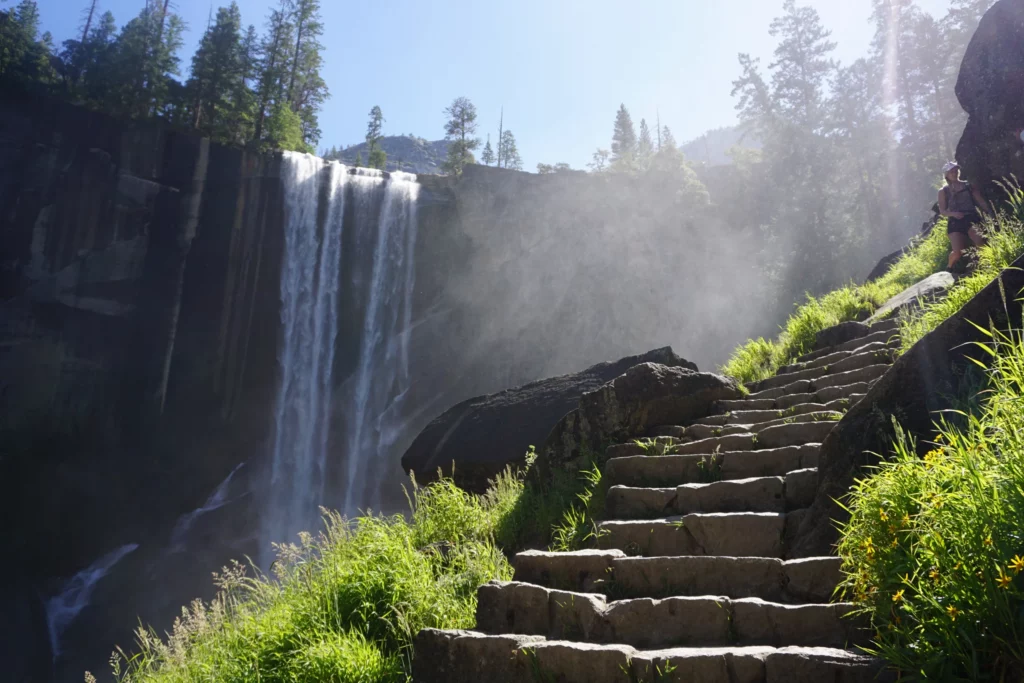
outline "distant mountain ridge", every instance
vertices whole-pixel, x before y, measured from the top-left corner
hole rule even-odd
[[[448,144],[446,140],[429,141],[412,135],[381,137],[380,146],[388,156],[385,170],[427,174],[438,174],[442,172],[441,166],[447,155]],[[323,156],[327,159],[336,159],[348,165],[354,165],[359,157],[364,165],[368,163],[368,145],[364,142],[340,150],[328,151]]]
[[[762,147],[761,142],[752,135],[745,135],[739,126],[731,126],[708,131],[699,137],[682,145],[682,149],[688,161],[698,164],[702,163],[711,166],[729,165],[733,163],[727,153],[732,147],[740,147],[750,149],[758,149]]]

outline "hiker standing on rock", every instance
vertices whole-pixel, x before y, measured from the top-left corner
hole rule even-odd
[[[979,208],[991,214],[991,208],[978,189],[960,179],[960,166],[955,162],[948,162],[943,168],[946,184],[939,192],[938,199],[940,215],[948,218],[947,233],[952,246],[947,269],[951,269],[961,259],[963,251],[972,243],[979,247],[985,244],[985,239],[975,226],[981,219]]]

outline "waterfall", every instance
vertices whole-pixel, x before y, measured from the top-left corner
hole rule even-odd
[[[269,503],[265,508],[264,541],[290,541],[298,531],[315,529],[318,504],[339,508],[348,515],[368,507],[380,509],[382,487],[399,454],[392,451],[403,427],[402,403],[409,386],[409,334],[411,326],[418,184],[412,174],[346,167],[307,155],[286,153],[282,161],[285,219],[280,295],[281,321],[279,380],[274,417],[274,440],[271,458]],[[340,333],[348,339],[355,358],[335,359]],[[354,320],[338,321],[341,296],[352,302]],[[347,376],[334,378],[336,364]],[[352,251],[343,258],[342,244]]]
[[[46,603],[46,616],[51,645],[51,654],[55,661],[60,654],[60,638],[66,629],[89,604],[94,587],[121,559],[136,549],[139,544],[126,544],[101,557],[86,568],[74,575],[62,588],[59,593],[49,599]]]
[[[323,502],[335,342],[338,332],[337,306],[340,282],[342,229],[347,168],[335,162],[328,165],[327,208],[323,225],[318,225],[321,179],[325,167],[323,161],[313,156],[287,153],[282,162],[285,219],[284,248],[280,288],[281,322],[279,378],[274,421],[274,442],[271,462],[269,504],[264,516],[264,538],[278,542],[292,541],[296,533],[310,528],[317,515],[317,506]]]
[[[343,509],[348,515],[367,507],[379,509],[383,478],[388,470],[386,461],[402,426],[398,413],[409,383],[409,361],[408,346],[411,327],[412,299],[415,275],[413,256],[417,230],[416,203],[419,187],[413,174],[393,172],[386,186],[372,257],[372,267],[353,390],[349,402],[347,461]]]
[[[180,517],[173,528],[167,550],[168,553],[183,552],[186,548],[186,542],[188,534],[196,520],[205,514],[218,509],[230,502],[227,497],[230,485],[235,475],[246,463],[242,462],[237,465],[217,487],[214,491],[200,507]]]

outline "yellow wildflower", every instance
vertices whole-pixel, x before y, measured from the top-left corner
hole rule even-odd
[[[997,580],[999,587],[1003,589],[1007,589],[1011,585],[1012,581],[1011,577],[1006,576],[1001,567],[1000,570]]]
[[[1011,569],[1016,573],[1020,573],[1024,568],[1024,558],[1018,555],[1015,555],[1010,562],[1009,567]]]
[[[898,545],[898,539],[894,537],[890,545],[891,548],[896,548]]]
[[[939,571],[936,569],[932,569],[929,573],[929,577],[936,583],[938,583],[940,575]]]
[[[984,539],[983,544],[987,547],[992,547],[993,544],[993,540],[991,535],[989,535]]]
[[[879,508],[879,516],[881,521],[886,521],[888,520],[888,516],[887,514],[883,508]]]
[[[924,458],[923,458],[926,463],[933,464],[937,461],[942,454],[942,451],[939,449],[934,449],[925,454]]]
[[[909,515],[905,513],[902,518],[900,523],[904,526],[905,526],[909,525],[910,521]]]
[[[898,602],[902,600],[904,595],[905,589],[900,589],[892,596],[892,600],[894,603]]]
[[[952,620],[954,621],[960,612],[955,606],[951,605],[947,607],[947,612]]]

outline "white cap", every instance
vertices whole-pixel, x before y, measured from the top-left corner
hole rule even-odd
[[[943,174],[950,172],[952,170],[960,168],[958,164],[954,161],[948,161],[943,167]]]

